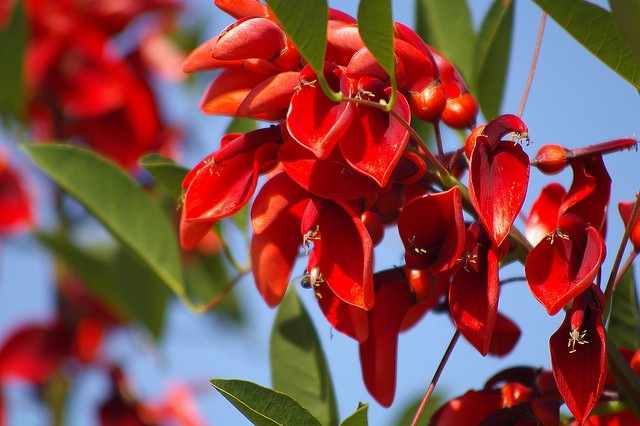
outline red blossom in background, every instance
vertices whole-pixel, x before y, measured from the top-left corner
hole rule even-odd
[[[5,155],[0,154],[0,235],[15,234],[13,233],[24,231],[32,225],[35,219],[32,205],[31,196],[28,192],[28,188],[23,179],[18,173]]]

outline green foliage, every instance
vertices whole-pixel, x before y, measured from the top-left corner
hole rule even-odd
[[[27,31],[27,23],[25,13],[23,7],[23,2],[16,2],[12,15],[6,27],[0,29],[0,81],[2,85],[2,90],[0,90],[0,115],[4,118],[8,115],[20,120],[24,119],[23,115],[25,107],[25,94],[23,77],[24,73],[23,60],[23,56],[26,49],[28,36]]]
[[[127,174],[114,164],[90,151],[66,145],[47,144],[49,145],[23,145],[23,149],[27,152],[36,165],[64,190],[72,196],[100,221],[122,245],[132,251],[159,279],[180,296],[184,295],[179,250],[174,227],[158,206]]]
[[[640,90],[640,62],[619,33],[618,28],[611,13],[589,2],[582,0],[533,0],[570,34],[599,59],[633,85]]]
[[[340,101],[341,93],[334,93],[329,87],[323,74],[327,38],[326,32],[329,14],[326,0],[301,0],[296,2],[281,0],[267,0],[267,3],[290,38],[304,59],[314,71],[325,94],[334,101]]]
[[[510,54],[512,36],[514,8],[512,0],[495,0],[484,20],[476,41],[474,63],[475,69],[473,86],[475,90],[474,94],[476,97],[485,117],[491,119],[499,115],[506,79],[508,59]]]
[[[358,409],[351,415],[343,420],[340,424],[340,426],[368,426],[368,409],[369,405],[360,403]]]
[[[608,369],[623,395],[629,407],[633,410],[636,415],[640,417],[640,378],[631,368],[627,360],[623,357],[614,341],[609,337],[608,333],[605,333],[606,343],[606,352],[608,360]]]
[[[182,192],[182,182],[188,172],[187,168],[177,165],[172,159],[156,154],[149,154],[140,159],[139,164],[152,174],[157,183],[161,185],[174,199],[178,200]]]
[[[366,46],[389,76],[392,89],[392,94],[390,98],[388,108],[391,109],[395,101],[396,93],[395,64],[394,46],[393,42],[394,34],[394,30],[391,4],[390,0],[360,0],[358,11],[358,16],[359,32]]]
[[[629,267],[617,285],[613,295],[611,305],[611,313],[607,327],[610,338],[619,346],[625,348],[635,350],[640,348],[640,307],[635,283],[633,267]]]
[[[609,0],[612,15],[615,23],[621,36],[635,55],[637,61],[640,61],[640,0]]]
[[[211,379],[211,384],[248,419],[256,426],[320,426],[321,424],[317,419],[290,396],[261,386],[251,382],[232,379]]]
[[[270,355],[273,389],[286,393],[296,399],[300,404],[306,408],[324,425],[337,425],[338,416],[333,386],[322,348],[313,324],[299,298],[294,287],[291,287],[281,303],[273,326],[271,338]]]

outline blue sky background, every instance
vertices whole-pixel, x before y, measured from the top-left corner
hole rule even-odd
[[[125,333],[114,337],[109,349],[131,366],[141,393],[156,395],[164,380],[177,375],[199,385],[201,408],[213,425],[247,425],[246,419],[208,385],[207,379],[217,377],[240,378],[270,386],[268,353],[270,329],[275,313],[261,300],[249,276],[238,287],[248,321],[248,327],[240,331],[212,318],[196,316],[179,303],[173,304],[166,328],[166,337],[158,352],[150,346],[135,344]],[[525,148],[531,159],[543,144],[556,143],[571,148],[636,135],[640,124],[640,97],[635,89],[594,57],[548,18],[534,82],[523,117],[529,128],[533,144]],[[311,292],[298,288],[323,343],[336,390],[341,419],[355,411],[359,401],[370,402],[369,417],[371,425],[388,425],[404,405],[423,395],[454,330],[446,315],[428,314],[418,325],[400,337],[396,401],[390,410],[378,406],[367,393],[362,383],[356,342],[331,329],[317,307]],[[519,282],[504,287],[499,308],[521,326],[523,335],[515,350],[505,358],[481,357],[464,339],[460,340],[440,380],[439,389],[452,397],[472,388],[480,388],[488,378],[500,370],[517,365],[549,367],[548,339],[564,319],[562,313],[550,318],[531,295],[525,283]],[[4,241],[0,256],[0,340],[16,325],[28,319],[44,319],[53,312],[49,289],[50,262],[32,239],[23,237]],[[197,109],[202,87],[187,91],[174,85],[163,89],[167,116],[186,125],[189,150],[182,163],[190,167],[216,147],[228,120],[204,115]],[[516,1],[514,33],[503,112],[516,113],[527,77],[541,13],[532,0]],[[618,200],[632,200],[640,187],[640,154],[633,151],[609,155],[605,159],[613,184],[607,241],[609,251],[603,270],[606,278],[623,232],[617,209]],[[74,424],[85,425],[88,414],[85,402],[97,400],[106,384],[98,373],[84,376],[76,396]],[[190,0],[190,19],[207,23],[207,37],[213,37],[234,19],[217,11],[210,1]],[[384,245],[376,249],[376,270],[401,263],[402,249],[393,229],[388,229]],[[31,405],[21,392],[12,392],[9,400],[19,404],[15,414],[25,424],[46,424],[44,413]],[[532,169],[525,213],[544,185],[555,180],[569,186],[571,171],[550,178]],[[413,26],[413,1],[394,1],[394,20]],[[478,25],[491,2],[487,0],[472,0],[473,21]],[[332,6],[355,15],[357,0],[329,2]],[[516,266],[501,270],[501,278],[524,275],[523,268]],[[452,148],[459,140],[454,134],[446,133],[445,144]]]

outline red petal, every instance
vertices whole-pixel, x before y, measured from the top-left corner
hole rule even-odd
[[[503,407],[502,395],[498,392],[469,391],[463,395],[450,401],[436,411],[433,415],[430,424],[434,426],[447,426],[476,425],[480,424],[483,419]]]
[[[277,57],[286,47],[286,37],[283,31],[276,23],[269,19],[258,17],[248,17],[239,20],[225,28],[221,33],[211,52],[213,58],[221,60],[237,60],[255,58],[262,59],[270,61]]]
[[[376,303],[373,309],[369,312],[370,330],[369,337],[366,342],[360,345],[360,357],[362,372],[366,387],[372,396],[382,405],[386,407],[390,406],[394,399],[396,383],[397,350],[398,336],[404,316],[412,304],[410,290],[404,281],[382,284],[376,292]]]
[[[521,331],[519,327],[511,320],[507,317],[499,313],[498,313],[495,326],[494,331],[489,348],[489,352],[493,355],[502,356],[507,355],[514,348],[520,337]]]
[[[559,216],[560,206],[566,194],[565,189],[559,183],[551,183],[543,188],[540,194],[532,206],[526,222],[525,231],[527,238],[533,245],[537,245],[541,240],[552,232],[556,227]]]
[[[195,223],[186,221],[186,209],[182,207],[180,222],[180,239],[181,247],[185,250],[193,250],[211,230],[216,221],[195,222]]]
[[[530,252],[525,265],[526,278],[530,289],[534,296],[545,308],[550,315],[554,315],[562,309],[565,305],[591,285],[604,258],[606,248],[600,234],[592,227],[585,224],[577,215],[564,215],[559,221],[557,230],[544,239]]]
[[[394,168],[401,158],[409,138],[408,130],[386,112],[370,107],[361,105],[354,109],[354,116],[346,132],[340,140],[340,148],[345,158],[355,170],[375,180],[381,188],[387,184]],[[411,117],[410,108],[404,96],[398,94],[393,110],[408,123]]]
[[[611,189],[611,179],[607,171],[601,156],[595,156],[583,161],[575,161],[571,163],[574,174],[574,180],[567,196],[567,201],[563,204],[564,212],[575,214],[581,217],[588,223],[605,236],[606,232],[606,218]]]
[[[326,61],[340,65],[346,66],[357,51],[364,47],[364,43],[361,38],[359,33],[358,26],[353,23],[333,20],[329,20],[327,31],[327,44]]]
[[[308,202],[306,195],[285,173],[281,173],[267,181],[255,199],[251,211],[252,225],[254,232],[251,242],[250,250],[252,263],[252,270],[257,288],[268,305],[272,307],[278,305],[284,295],[290,279],[291,272],[303,240],[300,231],[301,218]]]
[[[499,292],[498,262],[497,248],[489,243],[488,238],[484,235],[477,236],[477,222],[474,222],[467,233],[467,248],[470,249],[470,245],[478,245],[476,258],[469,258],[465,265],[461,266],[453,276],[449,291],[449,300],[451,316],[457,328],[468,341],[484,356],[488,353],[496,321]]]
[[[341,137],[346,131],[352,119],[354,106],[348,102],[341,102],[337,103],[326,97],[308,65],[301,73],[299,90],[294,93],[287,117],[287,128],[290,134],[301,146],[305,147],[315,154],[319,159],[327,158]],[[341,91],[345,96],[350,96],[351,91],[349,79],[340,68],[334,68],[327,66],[324,73],[332,89]]]
[[[529,176],[529,161],[528,157],[520,145],[509,142],[499,142],[492,151],[489,142],[478,139],[472,151],[469,169],[469,189],[471,201],[477,213],[479,218],[495,245],[499,246],[507,236],[515,219],[521,210],[526,194]]]
[[[638,214],[634,223],[631,228],[630,239],[633,245],[636,252],[640,252],[640,214]],[[619,212],[624,223],[625,227],[628,227],[631,216],[633,210],[634,202],[620,202],[618,205]]]
[[[580,423],[584,421],[598,401],[605,383],[607,372],[607,361],[604,332],[602,324],[601,310],[595,300],[586,307],[582,306],[585,310],[582,324],[577,331],[586,343],[567,346],[568,340],[571,344],[570,334],[572,330],[571,319],[574,309],[569,310],[561,326],[551,337],[549,343],[552,366],[558,389],[563,397],[568,408]],[[591,294],[587,296],[593,300]],[[598,291],[594,286],[594,291]]]
[[[407,266],[414,269],[423,269],[428,267],[433,275],[455,266],[464,246],[465,226],[462,211],[462,202],[459,189],[455,187],[447,191],[435,194],[428,194],[421,197],[415,198],[405,205],[398,219],[398,229],[402,242],[405,247],[405,258]]]
[[[364,343],[367,339],[369,335],[369,330],[368,315],[367,311],[353,305],[346,303],[339,298],[335,294],[329,286],[325,284],[320,284],[315,290],[317,295],[316,299],[327,321],[338,331],[354,339],[360,343]]]
[[[266,16],[270,13],[268,7],[259,0],[214,0],[215,5],[223,11],[237,19],[249,16]]]
[[[299,72],[292,72],[279,73],[264,80],[253,88],[247,95],[244,100],[238,107],[236,114],[239,116],[255,117],[261,114],[268,114],[275,115],[279,110],[284,118],[295,89],[299,81]]]
[[[278,153],[280,159],[286,171],[296,183],[315,195],[328,199],[339,200],[347,200],[360,198],[380,191],[378,184],[373,180],[353,170],[342,155],[339,149],[335,149],[326,159],[320,160],[311,152],[289,137],[285,137],[284,142]]]
[[[318,265],[324,278],[335,294],[345,302],[369,311],[373,306],[374,299],[373,278],[373,245],[366,228],[357,214],[347,207],[343,205],[333,207],[323,212],[318,221],[320,238],[314,241],[314,247],[318,260]]]

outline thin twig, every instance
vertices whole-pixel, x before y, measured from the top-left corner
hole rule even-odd
[[[539,27],[538,34],[534,51],[525,88],[517,114],[519,118],[522,116],[531,86],[536,67],[540,49],[545,26],[547,14],[543,11],[540,22]]]
[[[435,387],[444,368],[460,336],[460,332],[456,329],[456,331],[453,336],[434,375],[428,388],[412,421],[411,426],[417,426],[430,398],[434,391]]]

